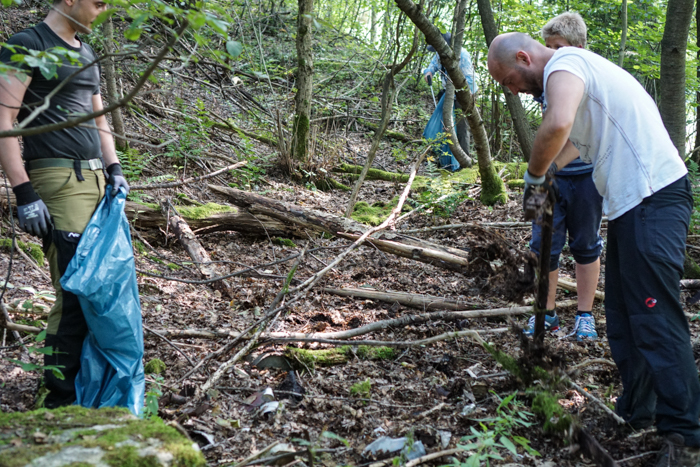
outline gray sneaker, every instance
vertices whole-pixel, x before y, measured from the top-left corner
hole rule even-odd
[[[666,436],[665,445],[659,452],[655,466],[658,467],[700,467],[700,448],[696,447],[691,447],[685,446],[685,441],[682,435],[675,433],[671,433]]]

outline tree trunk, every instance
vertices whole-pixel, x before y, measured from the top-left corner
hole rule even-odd
[[[309,158],[308,150],[310,131],[310,121],[312,94],[313,74],[312,33],[312,20],[313,0],[298,0],[298,9],[296,45],[298,65],[297,72],[297,91],[295,99],[296,113],[294,119],[292,157],[299,162],[305,162]]]
[[[696,163],[700,162],[700,137],[700,88],[696,93],[696,135],[695,139],[693,159]],[[696,44],[698,48],[698,51],[696,55],[696,59],[698,63],[696,71],[696,76],[699,82],[700,80],[700,0],[696,0]]]
[[[345,216],[349,218],[352,214],[360,188],[366,176],[372,165],[382,138],[387,129],[391,116],[391,112],[394,96],[396,90],[395,86],[394,77],[409,63],[418,47],[418,28],[414,28],[414,34],[412,48],[402,62],[398,64],[394,63],[386,73],[384,79],[382,88],[381,109],[381,116],[380,123],[375,133],[373,141],[364,166],[360,175],[353,188],[346,210]],[[396,52],[394,56],[395,61],[401,45],[397,43],[395,46]]]
[[[377,25],[378,21],[377,14],[377,6],[373,3],[371,7],[371,15],[370,38],[370,43],[371,47],[374,47],[376,41],[377,31]]]
[[[687,42],[694,4],[693,0],[669,0],[663,37],[661,43],[660,78],[660,113],[666,128],[682,159],[685,155],[685,130],[686,116],[685,93],[685,74]]]
[[[445,42],[440,32],[422,12],[418,6],[410,0],[394,0],[399,7],[424,34],[427,42],[435,48],[446,71],[457,90],[457,99],[468,120],[472,135],[474,139],[477,155],[478,164],[482,182],[481,201],[488,206],[500,201],[505,202],[507,197],[504,184],[496,172],[491,159],[488,139],[481,116],[475,107],[475,103],[467,84],[466,80],[459,67],[458,57],[456,57],[451,49]]]
[[[391,17],[390,13],[391,5],[391,0],[386,0],[386,5],[383,17],[382,41],[378,50],[382,50],[386,47],[390,40],[391,32]]]
[[[621,37],[620,48],[618,60],[618,66],[622,68],[623,67],[625,51],[627,35],[628,23],[628,13],[627,0],[623,0],[622,4],[621,19],[622,17]]]
[[[506,88],[502,87],[511,116],[515,130],[525,161],[529,161],[533,144],[534,136],[529,124],[523,107],[519,97],[514,95]],[[490,0],[477,0],[479,10],[487,44],[488,47],[492,41],[498,34],[497,27],[493,15]]]
[[[104,73],[106,81],[107,95],[107,101],[110,106],[119,101],[120,97],[117,90],[115,65],[113,56],[105,60]],[[105,49],[108,54],[113,54],[115,51],[114,43],[115,43],[112,17],[109,17],[104,26],[105,42]],[[117,135],[125,135],[125,128],[122,116],[121,109],[119,107],[111,111],[113,131]],[[128,141],[116,135],[115,144],[118,150],[123,150],[128,149]]]
[[[459,163],[461,168],[470,167],[473,162],[471,158],[468,154],[468,148],[462,148],[456,129],[456,123],[453,114],[455,89],[453,83],[448,80],[446,85],[443,108],[443,121],[445,132],[450,135],[449,144],[452,153]],[[466,0],[456,2],[453,19],[453,25],[452,42],[451,46],[455,55],[461,63],[461,52],[465,19]],[[461,111],[456,121],[458,121],[465,117]]]

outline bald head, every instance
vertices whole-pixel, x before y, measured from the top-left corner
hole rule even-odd
[[[524,92],[538,96],[542,93],[541,83],[543,78],[544,67],[554,52],[524,33],[513,32],[499,35],[491,43],[488,54],[488,68],[491,75],[496,81],[510,89],[513,94]]]

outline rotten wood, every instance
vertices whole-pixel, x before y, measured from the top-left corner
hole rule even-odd
[[[169,212],[168,225],[176,236],[183,247],[195,263],[204,278],[209,279],[220,276],[222,276],[216,265],[212,262],[208,253],[202,246],[186,221],[180,217],[171,204],[167,201],[162,203],[163,212]],[[232,286],[227,280],[221,280],[214,283],[214,287],[218,288],[230,298],[234,297]]]
[[[427,295],[401,292],[383,291],[367,289],[349,288],[338,289],[332,288],[323,288],[322,291],[328,293],[341,296],[362,298],[374,300],[378,300],[390,303],[398,303],[405,306],[426,310],[463,310],[471,306],[468,302],[443,298]]]
[[[562,278],[558,278],[558,282],[557,283],[560,288],[567,290],[571,292],[577,292],[577,286],[576,282],[567,280]],[[595,299],[602,301],[604,301],[605,297],[605,293],[597,290],[595,292]]]

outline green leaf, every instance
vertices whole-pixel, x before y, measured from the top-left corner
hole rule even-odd
[[[205,24],[206,20],[206,16],[204,13],[197,11],[190,11],[187,17],[192,26],[192,28],[196,30],[200,28]]]
[[[94,22],[92,23],[91,27],[94,28],[98,26],[104,22],[114,14],[116,13],[117,9],[113,8],[109,8],[98,15]]]
[[[320,436],[321,437],[337,440],[341,442],[346,446],[349,447],[349,442],[344,438],[331,432],[327,431],[323,431]]]
[[[499,441],[502,445],[512,453],[517,456],[517,449],[513,442],[505,436],[501,436]]]
[[[47,332],[44,328],[35,338],[35,342],[39,342],[43,341],[46,337]]]
[[[233,41],[231,40],[226,42],[226,49],[228,53],[232,58],[236,58],[237,57],[242,53],[243,49],[243,47],[241,43],[237,41]]]
[[[28,300],[24,302],[21,307],[22,308],[26,310],[29,310],[33,308],[33,305],[31,301]]]
[[[227,22],[214,18],[210,18],[209,21],[209,25],[218,33],[224,35],[226,34],[229,25]]]

